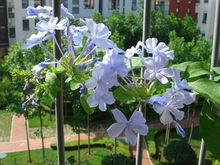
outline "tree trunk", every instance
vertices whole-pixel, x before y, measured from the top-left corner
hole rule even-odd
[[[78,160],[77,159],[78,165],[80,165],[80,127],[78,127],[78,156],[77,158]]]
[[[32,164],[32,160],[31,156],[30,147],[29,135],[28,130],[27,119],[25,116],[25,121],[26,135],[27,144],[28,152],[28,160],[29,158],[28,162]]]
[[[40,108],[40,131],[41,137],[42,147],[42,151],[43,161],[45,161],[45,147],[44,142],[43,129],[43,125],[42,112]]]
[[[90,155],[91,154],[90,145],[90,116],[88,113],[87,117],[87,121],[88,131],[88,154]]]

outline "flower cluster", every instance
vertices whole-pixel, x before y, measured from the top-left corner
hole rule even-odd
[[[112,104],[117,100],[114,96],[114,89],[118,88],[127,89],[124,91],[135,91],[139,86],[143,86],[149,89],[158,81],[162,84],[169,84],[170,86],[165,93],[156,96],[153,92],[146,95],[142,95],[136,98],[138,104],[151,104],[153,108],[160,116],[160,121],[164,124],[173,124],[176,128],[179,135],[184,136],[184,131],[177,121],[183,119],[184,113],[181,109],[186,105],[191,104],[195,99],[195,94],[191,92],[186,80],[181,80],[179,71],[172,69],[167,66],[168,61],[174,59],[174,52],[168,48],[165,43],[159,41],[155,38],[150,38],[143,42],[139,41],[136,46],[124,51],[117,47],[115,43],[109,39],[111,33],[108,28],[102,23],[96,23],[91,19],[86,18],[78,20],[82,26],[71,25],[69,19],[75,19],[62,4],[61,8],[63,16],[61,20],[52,16],[53,10],[49,7],[27,7],[28,18],[33,18],[38,20],[36,27],[37,32],[27,39],[23,48],[29,48],[38,45],[43,49],[51,56],[50,60],[47,59],[33,67],[32,70],[36,78],[48,64],[54,67],[63,66],[64,70],[66,69],[67,82],[74,79],[73,77],[84,70],[88,73],[85,77],[86,81],[81,81],[79,86],[81,94],[88,94],[87,103],[92,108],[97,107],[102,111],[107,111],[107,106]],[[107,131],[109,135],[115,138],[124,132],[130,144],[135,145],[136,141],[136,134],[147,135],[148,129],[145,118],[141,112],[135,110],[129,120],[118,109],[114,109],[112,112],[117,122],[111,125]],[[44,44],[45,40],[53,39],[59,48],[63,56],[60,60],[56,59],[53,53],[48,50]],[[142,62],[140,67],[144,68],[144,72],[143,79],[135,74],[135,69],[133,66],[133,58],[139,58]],[[61,30],[66,42],[66,50],[56,41],[55,34],[55,30]],[[103,57],[95,56],[98,49],[103,51]],[[69,63],[63,63],[63,58],[70,57]],[[142,50],[144,50],[148,53],[149,57],[144,57]],[[74,70],[73,76],[68,70]],[[147,92],[148,90],[141,92]],[[57,64],[56,66],[52,64]]]

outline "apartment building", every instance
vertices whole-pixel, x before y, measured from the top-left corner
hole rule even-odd
[[[7,6],[8,4],[8,28],[9,40],[9,44],[17,42],[22,42],[27,38],[31,35],[30,34],[34,32],[34,28],[35,22],[34,20],[26,19],[27,14],[26,9],[29,5],[33,6],[44,5],[51,5],[51,2],[48,0],[6,0],[8,1]]]
[[[47,5],[52,6],[52,0],[3,0],[5,5],[3,8],[1,3],[0,6],[0,11],[1,13],[1,8],[5,9],[4,13],[5,15],[0,15],[3,20],[4,17],[4,23],[7,27],[5,26],[6,31],[0,31],[3,34],[6,45],[9,45],[16,42],[23,42],[27,38],[35,31],[34,27],[35,25],[35,21],[30,19],[26,19],[26,9],[29,5],[34,6],[43,5]],[[63,3],[75,17],[90,17],[93,12],[96,11],[100,12],[105,17],[109,16],[114,10],[124,13],[130,11],[136,11],[138,7],[138,0],[64,0]]]
[[[95,11],[99,12],[105,17],[109,16],[115,10],[125,13],[129,11],[136,11],[138,7],[138,0],[65,0],[64,3],[71,13],[73,13],[75,17],[90,17],[93,12]]]
[[[217,0],[196,0],[196,16],[195,20],[197,23],[197,25],[201,32],[203,36],[205,36],[208,40],[208,38],[212,37],[213,33],[214,24],[215,12],[215,5]]]
[[[169,12],[172,13],[177,16],[177,17],[182,18],[187,15],[191,16],[194,20],[195,18],[195,8],[196,0],[170,0],[170,7]]]
[[[6,52],[8,45],[9,47],[8,32],[8,27],[7,12],[7,1],[5,0],[1,0],[0,3],[0,57]]]

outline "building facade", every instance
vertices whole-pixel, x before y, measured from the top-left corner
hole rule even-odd
[[[8,7],[2,7],[2,8],[6,10],[4,11],[5,15],[1,17],[6,21],[0,21],[3,22],[8,26],[6,27],[7,33],[6,31],[4,32],[0,31],[2,33],[4,33],[5,40],[8,39],[7,43],[10,44],[17,42],[22,42],[27,38],[35,31],[34,27],[35,25],[35,21],[31,19],[26,19],[27,13],[26,14],[26,9],[30,4],[30,6],[47,5],[52,6],[52,0],[3,0],[7,6]],[[63,0],[64,4],[75,17],[90,17],[93,12],[96,11],[101,13],[105,17],[109,16],[112,12],[116,10],[124,13],[130,11],[136,11],[138,7],[138,0]],[[0,5],[0,10],[1,12],[1,3]]]
[[[197,22],[197,26],[200,30],[202,35],[206,37],[207,39],[211,37],[212,37],[213,33],[214,26],[215,14],[215,5],[217,0],[196,0],[196,16],[195,21]]]
[[[187,15],[191,16],[194,20],[196,15],[195,12],[195,8],[196,0],[170,0],[170,5],[169,12],[172,13],[177,16],[177,17],[182,18]]]
[[[8,26],[7,11],[7,0],[1,0],[0,3],[0,57],[3,56],[3,55],[6,51],[9,45],[8,34]]]

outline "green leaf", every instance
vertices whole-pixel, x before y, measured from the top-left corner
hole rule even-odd
[[[209,65],[207,63],[201,62],[194,62],[190,64],[189,65],[187,69],[187,70],[189,74],[189,78],[199,77],[200,76],[205,75],[209,75],[210,73],[209,69]]]
[[[220,135],[220,118],[219,114],[216,113],[212,107],[211,109],[211,105],[206,102],[205,102],[203,106],[202,111],[200,115],[200,132],[204,140],[206,146],[209,151],[211,151],[215,158],[220,159],[220,139],[219,141]]]
[[[192,90],[196,92],[202,96],[209,99],[218,107],[220,107],[220,84],[210,80],[205,79],[202,79],[189,83],[192,88]]]
[[[79,88],[80,87],[80,83],[74,82],[75,81],[70,81],[70,87],[72,91],[73,91]]]
[[[118,100],[120,103],[125,104],[130,104],[136,101],[135,97],[132,95],[131,94],[128,89],[127,89],[120,87],[116,89],[113,91],[114,99],[115,97],[117,101]]]
[[[46,76],[45,81],[46,82],[51,85],[51,84],[55,84],[57,81],[58,80],[56,74],[54,73],[47,72]]]
[[[132,57],[132,63],[133,69],[138,69],[142,67],[143,67],[142,60],[140,57]],[[130,68],[130,64],[129,60],[126,60],[126,64],[129,70],[132,68]]]
[[[186,71],[187,67],[194,62],[191,61],[188,61],[183,63],[177,64],[175,64],[169,67],[172,68],[178,70],[182,72]]]
[[[220,74],[220,67],[214,67],[213,70],[215,73]]]
[[[87,97],[89,96],[85,95],[81,95],[80,97],[80,101],[81,105],[86,113],[90,115],[94,113],[95,109],[96,108],[92,108],[88,105],[87,101]]]

